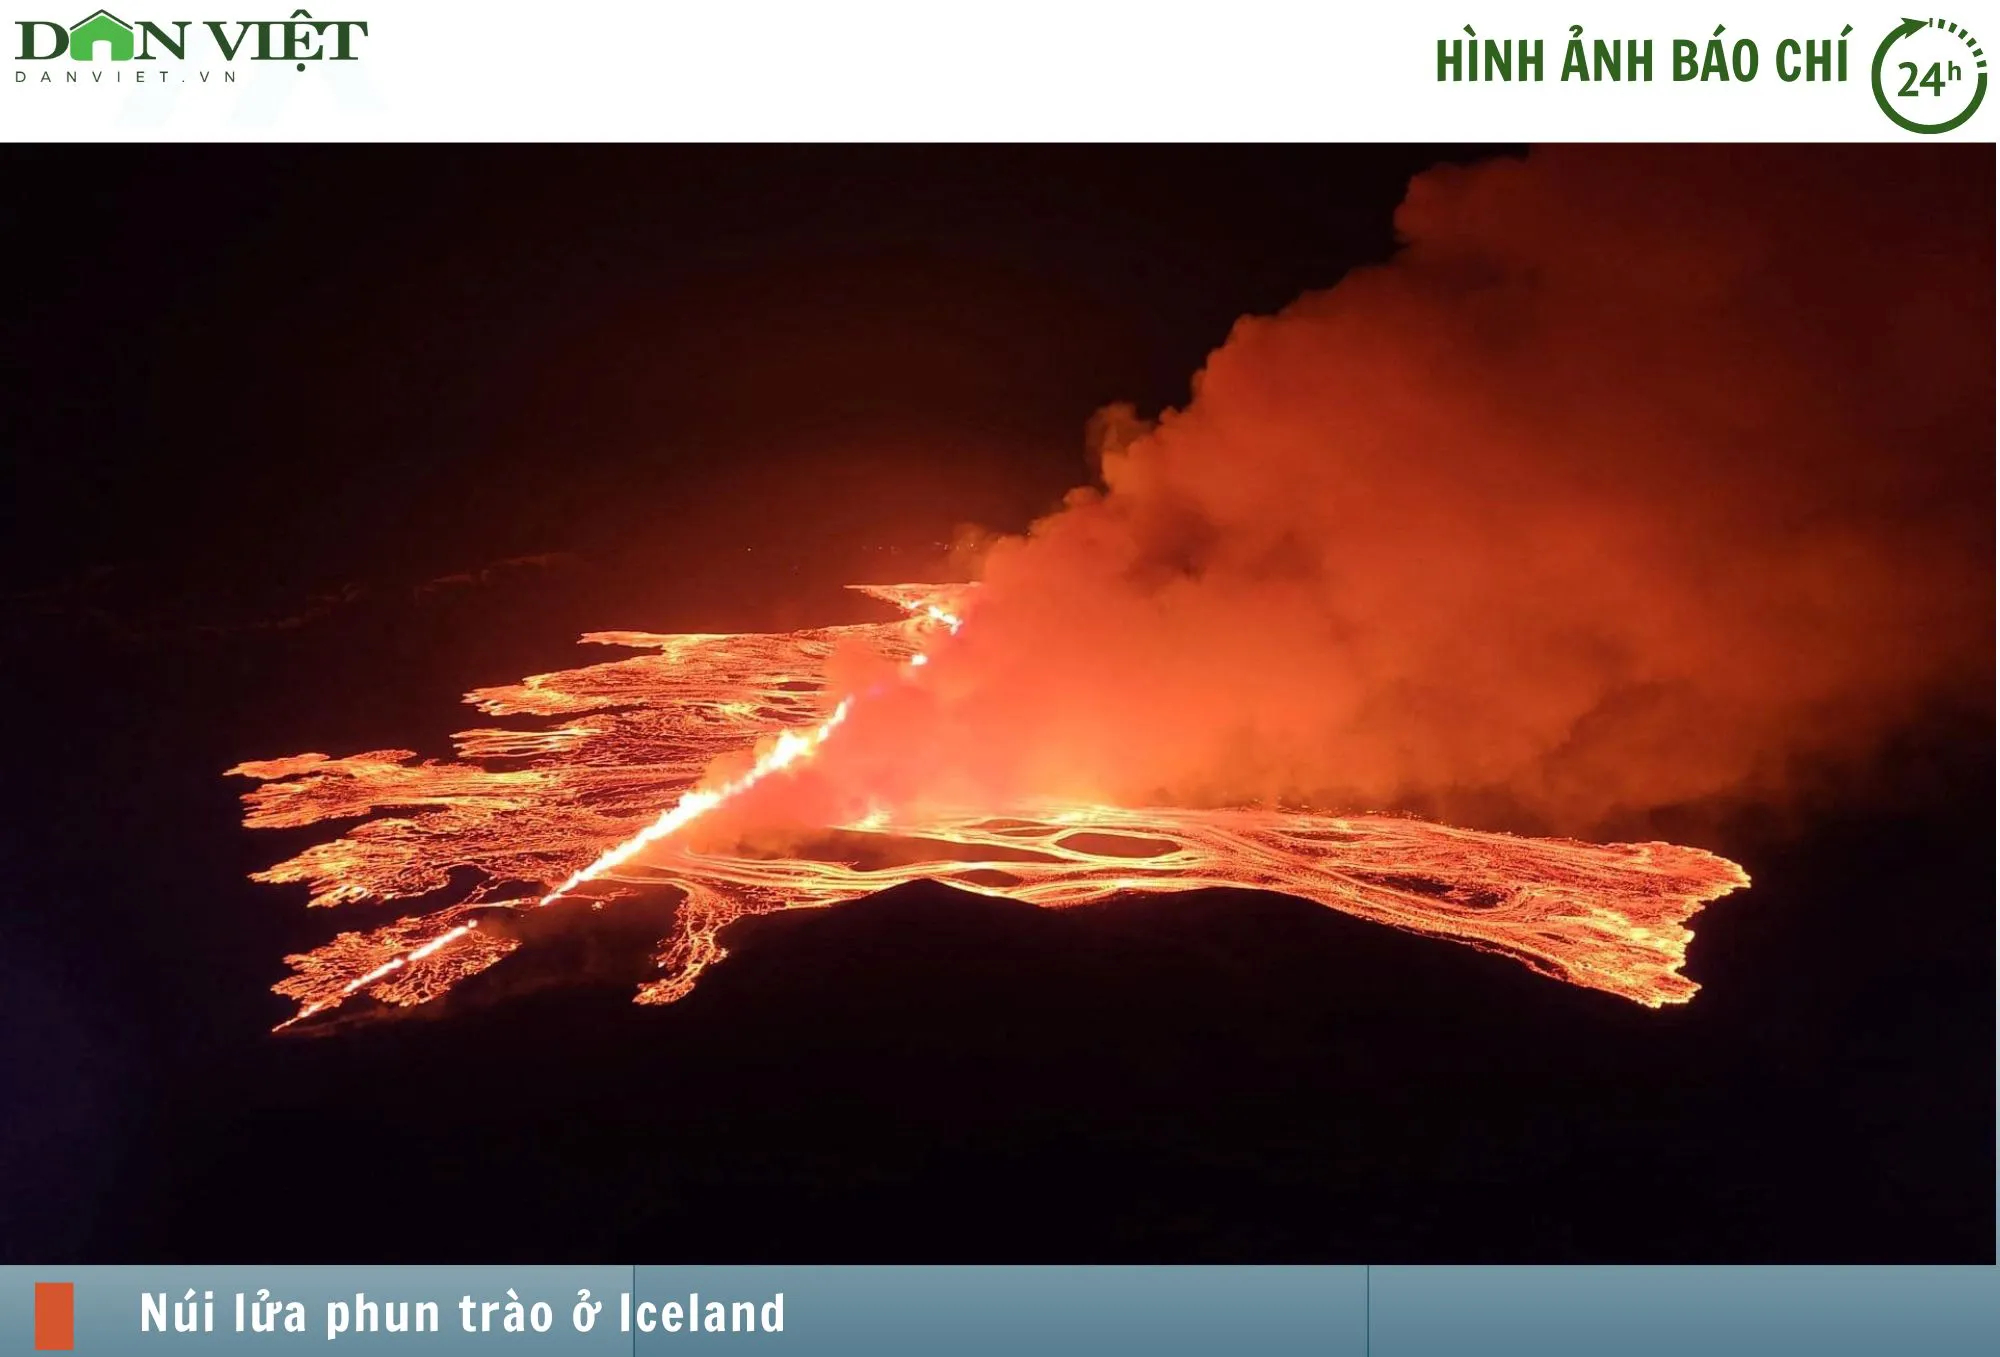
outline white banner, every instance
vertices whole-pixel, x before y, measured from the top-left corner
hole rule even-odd
[[[762,3],[448,3],[444,0],[321,0],[314,8],[149,0],[83,15],[50,0],[0,9],[0,124],[9,140],[947,141],[1910,140],[1933,136],[1992,141],[1996,114],[1984,107],[1990,64],[1980,35],[2000,34],[1990,5],[1913,18],[1883,4],[1548,4],[1358,5],[1246,0],[1216,7],[1122,0],[766,0]]]

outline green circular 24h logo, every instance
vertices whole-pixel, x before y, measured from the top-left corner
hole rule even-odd
[[[1950,131],[1966,122],[1982,102],[1987,86],[1986,60],[1977,40],[1960,25],[1940,19],[1904,19],[1880,44],[1873,59],[1872,82],[1876,102],[1891,120],[1911,133],[1934,134]]]

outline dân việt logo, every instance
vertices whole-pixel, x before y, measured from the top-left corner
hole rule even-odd
[[[22,62],[52,62],[65,57],[84,64],[106,59],[111,62],[187,61],[197,57],[218,56],[222,61],[289,62],[304,72],[308,62],[358,60],[357,41],[368,34],[367,20],[317,20],[305,9],[295,10],[288,18],[268,20],[210,20],[128,21],[102,8],[69,25],[46,20],[17,20],[20,41],[15,60]],[[27,78],[27,72],[17,71],[17,81]],[[55,79],[44,71],[44,82]]]

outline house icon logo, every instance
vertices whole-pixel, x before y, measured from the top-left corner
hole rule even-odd
[[[110,60],[127,61],[133,59],[135,42],[134,28],[102,8],[70,26],[68,48],[71,58],[78,61],[93,61],[100,43],[108,48]]]

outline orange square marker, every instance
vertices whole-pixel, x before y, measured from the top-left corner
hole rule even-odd
[[[34,1347],[36,1351],[72,1351],[74,1347],[74,1284],[70,1282],[37,1282],[34,1286]]]

